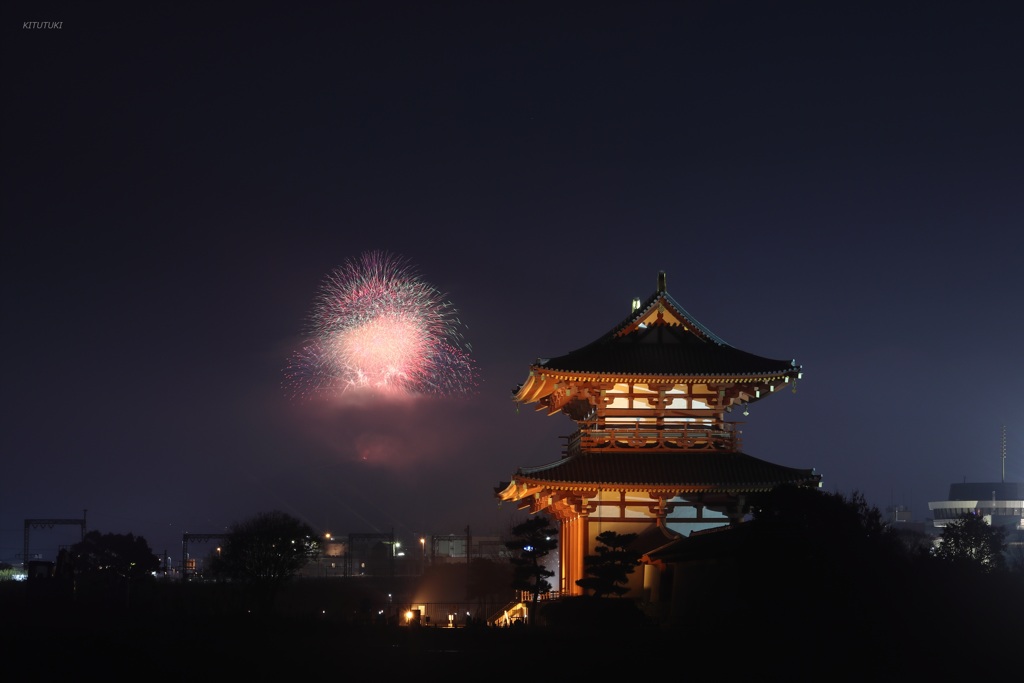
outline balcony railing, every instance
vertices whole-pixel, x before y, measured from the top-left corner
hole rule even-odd
[[[578,431],[567,438],[566,455],[582,451],[627,451],[651,449],[737,451],[741,450],[740,423],[721,422],[712,424],[702,423],[671,424],[660,427],[652,425],[605,425],[599,428],[596,423],[582,422]]]

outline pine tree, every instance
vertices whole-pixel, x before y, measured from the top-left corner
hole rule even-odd
[[[549,553],[557,548],[557,529],[550,525],[546,518],[538,516],[530,518],[512,528],[513,540],[506,543],[506,547],[514,553],[511,560],[514,570],[512,588],[530,593],[532,605],[530,615],[536,615],[540,594],[551,591],[552,587],[548,579],[556,573],[544,566],[542,561]]]
[[[593,592],[594,598],[609,595],[621,596],[628,592],[629,575],[633,573],[640,560],[639,553],[626,549],[636,538],[638,534],[632,533],[622,534],[612,531],[604,531],[595,538],[601,544],[596,548],[596,555],[589,555],[584,558],[584,571],[587,576],[576,581],[576,585]]]

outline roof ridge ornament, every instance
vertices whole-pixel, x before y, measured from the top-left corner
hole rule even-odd
[[[658,276],[658,293],[666,293],[666,275],[665,271],[659,271]]]

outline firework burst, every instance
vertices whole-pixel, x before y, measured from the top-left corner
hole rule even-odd
[[[461,332],[462,326],[457,309],[436,289],[422,280],[405,258],[373,250],[347,261],[324,279],[315,301],[309,327],[310,337],[300,350],[294,352],[285,370],[287,383],[295,395],[330,394],[361,388],[390,394],[448,396],[468,393],[476,386],[477,370]]]

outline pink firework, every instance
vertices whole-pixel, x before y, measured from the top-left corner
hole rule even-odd
[[[356,388],[364,388],[387,393],[445,395],[466,394],[476,386],[477,371],[468,346],[463,340],[458,312],[438,291],[419,277],[406,259],[383,252],[365,252],[356,260],[349,260],[326,277],[317,296],[311,321],[311,338],[290,360],[285,372],[297,394],[341,392]]]

